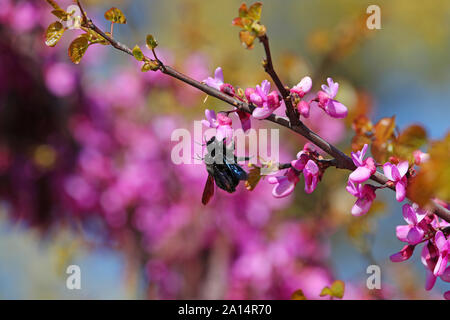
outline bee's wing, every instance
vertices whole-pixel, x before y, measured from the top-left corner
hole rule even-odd
[[[212,175],[208,174],[208,176],[203,193],[202,198],[202,204],[205,205],[209,202],[211,198],[214,194],[214,179]]]

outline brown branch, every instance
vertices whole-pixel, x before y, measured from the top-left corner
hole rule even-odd
[[[332,157],[333,165],[340,169],[345,169],[353,171],[356,167],[350,157],[318,135],[296,118],[297,125],[292,125],[292,123],[288,118],[279,116],[273,114],[265,119],[284,127],[285,127],[303,136]],[[251,114],[255,107],[251,104],[241,101],[203,83],[189,77],[167,65],[164,65],[158,60],[161,72],[196,88],[209,95],[227,103],[245,112]],[[83,14],[85,27],[95,31],[108,41],[114,48],[133,56],[132,50],[128,47],[107,35],[92,22],[85,14],[82,8],[79,0],[76,0]],[[267,60],[266,67],[270,75],[277,85],[277,87],[282,95],[288,97],[289,91],[283,87],[282,83],[273,68],[267,37],[262,37],[262,42],[266,48]],[[448,222],[450,222],[450,211],[430,200],[430,202],[433,212],[438,216]],[[371,176],[371,180],[383,185],[390,180],[380,172],[378,172]],[[286,108],[291,107],[294,112],[290,99],[285,100]],[[389,188],[395,190],[394,186]]]
[[[289,90],[285,87],[279,77],[274,68],[270,49],[269,40],[266,34],[259,37],[260,42],[262,43],[265,51],[266,57],[263,64],[265,70],[270,76],[274,82],[283,99],[285,103],[286,109],[286,114],[289,118],[290,122],[293,126],[297,126],[301,123],[298,114],[295,109],[292,103]]]

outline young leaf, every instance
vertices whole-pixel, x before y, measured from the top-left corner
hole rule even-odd
[[[244,47],[248,49],[252,49],[253,47],[253,43],[255,39],[255,35],[250,32],[245,30],[241,30],[239,34],[239,36],[241,43]]]
[[[240,7],[239,8],[239,17],[247,17],[248,11],[247,7],[245,3],[242,3]]]
[[[46,31],[46,39],[45,43],[47,46],[54,47],[58,42],[61,38],[65,30],[62,24],[58,21],[49,25],[49,26]]]
[[[159,66],[157,62],[155,61],[146,61],[142,67],[141,70],[142,72],[146,72],[151,71],[149,70],[155,71],[159,69]]]
[[[144,55],[142,51],[138,45],[136,45],[133,49],[132,51],[133,55],[134,56],[136,60],[140,61],[144,60]]]
[[[251,168],[248,174],[248,178],[246,182],[245,180],[245,187],[250,191],[254,190],[254,189],[260,180],[261,178],[261,169],[259,166],[251,165]]]
[[[56,9],[50,12],[52,13],[52,14],[63,21],[67,21],[69,16],[69,13],[61,9]]]
[[[332,288],[328,287],[323,288],[320,294],[321,297],[326,296],[335,297],[341,299],[343,298],[345,289],[345,285],[343,281],[339,280],[337,280],[332,283],[331,287]]]
[[[375,125],[374,127],[375,131],[375,138],[380,144],[385,142],[391,138],[394,133],[395,125],[395,116],[389,118],[388,117],[380,119]]]
[[[307,300],[307,299],[304,294],[302,290],[300,289],[298,290],[296,290],[291,296],[291,300]]]
[[[62,10],[56,2],[52,0],[46,0],[48,4],[54,8],[56,10]]]
[[[125,24],[126,24],[127,21],[125,16],[121,10],[115,7],[112,7],[112,8],[105,12],[105,19],[114,23]]]
[[[81,35],[75,39],[70,45],[68,50],[69,56],[72,62],[76,64],[79,64],[89,45],[89,42],[86,35]]]
[[[252,19],[256,21],[259,21],[261,16],[262,8],[262,3],[258,2],[256,2],[249,7],[247,16]]]
[[[154,39],[153,35],[147,35],[146,39],[146,43],[147,47],[151,50],[155,49],[158,45],[158,42]]]

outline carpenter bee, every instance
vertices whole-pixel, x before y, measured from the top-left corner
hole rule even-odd
[[[208,175],[202,198],[202,202],[205,206],[209,202],[214,193],[214,182],[220,188],[230,193],[235,192],[237,186],[241,180],[248,180],[247,174],[237,163],[238,159],[234,154],[234,146],[228,149],[224,141],[219,141],[213,136],[207,143],[207,153],[204,159]]]

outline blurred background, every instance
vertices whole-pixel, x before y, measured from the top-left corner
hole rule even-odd
[[[45,47],[44,29],[55,20],[46,1],[0,0],[0,299],[223,299],[288,299],[295,290],[302,289],[307,298],[317,299],[322,288],[339,279],[346,283],[346,299],[440,299],[445,286],[440,281],[430,293],[424,290],[425,272],[416,251],[414,258],[400,264],[390,263],[389,256],[404,246],[395,237],[395,225],[404,224],[400,206],[389,191],[379,191],[377,201],[367,216],[356,218],[349,213],[354,200],[345,190],[348,171],[328,170],[314,193],[306,196],[301,182],[291,197],[279,200],[271,196],[272,187],[264,180],[250,193],[241,185],[233,196],[219,190],[206,208],[200,201],[207,173],[203,165],[175,165],[169,160],[173,143],[169,137],[175,128],[193,129],[193,121],[204,118],[204,109],[228,110],[228,106],[197,91],[159,73],[142,73],[133,59],[108,46],[92,45],[79,65],[73,65],[67,55],[67,47],[79,32],[68,30],[55,48]],[[332,119],[315,110],[308,121],[310,127],[349,154],[352,135],[351,122],[357,114],[368,113],[373,122],[395,114],[399,130],[415,122],[424,126],[430,139],[442,139],[448,131],[450,91],[450,2],[443,0],[430,2],[392,1],[286,1],[264,0],[262,22],[267,27],[277,70],[287,85],[296,85],[304,75],[310,75],[317,87],[330,75],[341,84],[339,99],[350,108],[347,120]],[[153,33],[159,42],[158,53],[161,60],[200,81],[211,75],[219,65],[223,68],[226,82],[243,87],[254,86],[267,78],[260,65],[264,52],[257,42],[253,50],[246,50],[239,44],[238,29],[231,25],[241,1],[172,0],[168,1],[87,1],[82,2],[90,17],[106,31],[110,28],[102,13],[115,5],[127,15],[128,24],[115,26],[114,37],[131,47],[139,43],[143,48],[146,34]],[[281,160],[290,161],[303,146],[305,140],[281,129]],[[366,267],[372,264],[380,265],[382,273],[382,290],[366,290]],[[66,285],[66,267],[72,264],[80,265],[82,290],[67,290]],[[381,30],[368,30],[366,9],[372,3],[381,7]],[[60,0],[59,5],[65,9],[72,1]],[[264,122],[255,126],[272,127]]]

